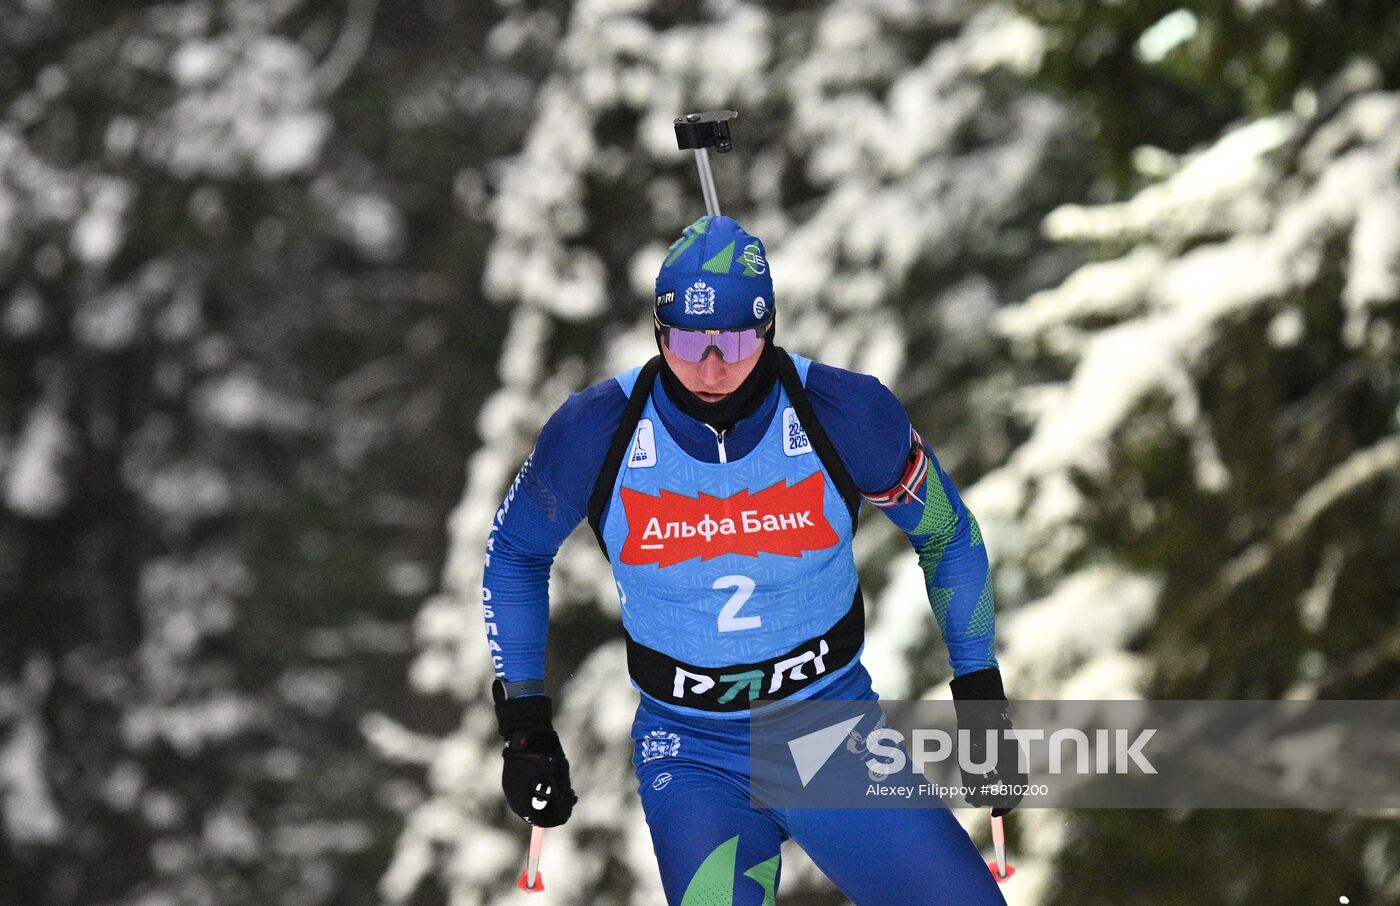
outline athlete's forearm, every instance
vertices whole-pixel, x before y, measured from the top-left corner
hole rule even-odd
[[[549,615],[548,589],[550,568],[560,546],[579,520],[567,507],[561,507],[533,473],[528,459],[493,519],[492,529],[486,546],[482,593],[486,633],[495,675],[510,684],[543,680]],[[511,694],[544,691],[527,686]]]
[[[962,501],[953,482],[941,468],[931,450],[915,434],[916,442],[903,475],[890,491],[870,497],[906,535],[918,555],[930,604],[945,640],[955,677],[997,665],[994,650],[994,603],[987,555],[978,523]]]
[[[987,554],[975,517],[965,508],[961,508],[951,532],[945,536],[930,536],[921,546],[916,542],[930,603],[941,629],[955,677],[983,669],[996,667],[994,628],[995,607]]]

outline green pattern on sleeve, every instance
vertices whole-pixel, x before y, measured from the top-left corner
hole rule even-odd
[[[931,609],[936,619],[956,674],[996,665],[994,646],[995,604],[982,530],[975,517],[959,502],[948,478],[935,463],[931,463],[927,477],[921,488],[925,500],[916,526],[906,532],[917,552]]]
[[[930,603],[944,639],[948,638],[949,631],[947,621],[949,605],[955,593],[955,589],[935,587],[930,590]]]
[[[972,614],[967,627],[967,635],[974,637],[986,634],[992,630],[994,622],[994,599],[991,576],[989,571],[984,582],[983,587],[976,606]]]
[[[761,906],[775,906],[776,900],[776,880],[779,868],[780,854],[756,865],[744,872],[745,877],[751,878],[762,886],[764,890],[764,897]]]
[[[924,510],[919,523],[914,531],[915,535],[950,535],[956,523],[956,514],[942,484],[935,470],[930,470],[925,486],[927,497]]]
[[[941,561],[949,540],[949,535],[936,535],[931,537],[919,551],[919,562],[925,577],[926,587],[933,589],[934,576]]]
[[[956,516],[941,482],[935,472],[931,471],[925,485],[927,496],[922,516],[913,534],[917,536],[928,535],[928,539],[919,550],[919,562],[925,577],[925,586],[932,590],[934,586],[934,577],[956,525]]]
[[[718,846],[708,855],[696,871],[686,888],[681,906],[732,906],[734,875],[739,836],[735,835]]]

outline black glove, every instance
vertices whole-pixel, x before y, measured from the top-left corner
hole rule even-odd
[[[518,815],[533,826],[552,827],[565,824],[577,799],[570,782],[568,762],[552,724],[552,702],[548,696],[534,695],[507,700],[501,680],[495,680],[492,689],[499,730],[504,741],[502,785],[508,805]]]
[[[962,770],[963,784],[973,790],[965,799],[973,807],[992,807],[992,817],[1001,817],[1019,805],[1024,793],[1010,788],[1015,787],[1023,790],[1027,782],[1026,774],[1020,769],[1017,742],[1004,734],[1012,727],[999,670],[995,668],[988,668],[954,678],[950,683],[960,731],[968,730],[970,737],[970,761],[980,764],[987,760],[987,730],[996,732],[996,759],[991,769],[980,774]]]

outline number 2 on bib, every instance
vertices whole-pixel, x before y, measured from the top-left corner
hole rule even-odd
[[[734,593],[722,607],[717,619],[718,631],[723,632],[738,631],[762,627],[762,617],[757,615],[741,617],[737,614],[753,593],[755,586],[754,580],[746,576],[738,575],[728,575],[717,579],[711,587],[717,590],[731,588],[735,589]]]

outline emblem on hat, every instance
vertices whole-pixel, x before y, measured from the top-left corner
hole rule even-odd
[[[761,252],[757,242],[752,242],[747,245],[742,252],[740,260],[744,265],[744,276],[749,277],[759,276],[765,273],[767,269],[767,263]]]
[[[760,321],[764,319],[768,311],[768,304],[762,295],[755,297],[752,304],[752,309],[754,317]]]
[[[698,280],[690,287],[686,289],[684,297],[684,314],[689,315],[709,315],[714,313],[716,295],[714,289],[706,284],[703,280]]]

